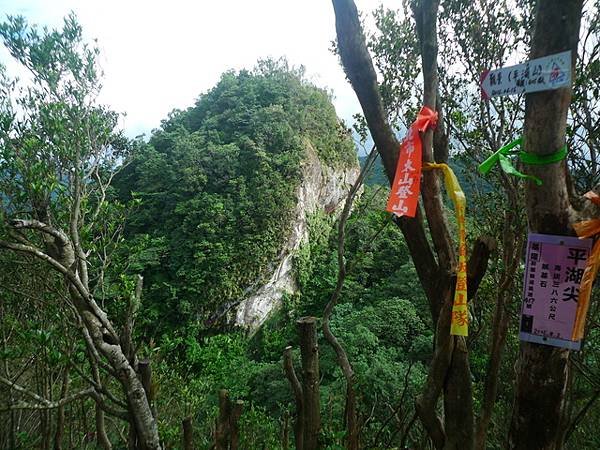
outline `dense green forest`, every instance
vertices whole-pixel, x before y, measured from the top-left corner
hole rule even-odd
[[[129,139],[119,127],[119,114],[98,100],[102,79],[98,48],[87,41],[75,15],[67,16],[61,29],[47,29],[29,23],[25,17],[6,17],[0,25],[0,39],[13,59],[31,74],[31,80],[17,80],[0,64],[0,448],[13,449],[360,449],[600,449],[600,366],[599,288],[593,288],[581,352],[519,340],[527,231],[575,237],[574,222],[600,220],[599,206],[591,200],[599,193],[600,7],[595,2],[423,0],[359,13],[351,0],[333,0],[337,38],[333,49],[363,108],[352,125],[338,118],[329,92],[283,58],[259,60],[254,67],[226,73],[185,110],[173,110],[147,138]],[[439,171],[424,170],[417,218],[392,216],[386,209],[401,140],[423,104],[438,112],[437,127],[422,133],[424,162],[448,163],[466,193],[468,336],[450,335],[452,305],[459,271],[459,223]],[[483,100],[478,89],[481,72],[520,59],[554,53],[574,49],[572,88]],[[519,170],[540,177],[542,185],[513,176],[497,167],[483,177],[476,167],[500,147],[522,135],[527,153],[545,155],[544,146],[568,146],[567,158],[538,167],[513,161]],[[269,306],[258,327],[240,322],[235,313],[253,295]],[[264,290],[281,279],[288,260],[292,268],[285,289]],[[374,30],[363,30],[360,13],[374,19]],[[545,35],[558,23],[563,31],[558,37]],[[481,40],[482,32],[498,39]]]
[[[148,325],[156,333],[162,324],[170,331],[187,323],[198,323],[197,317],[207,318],[221,307],[242,297],[245,289],[261,281],[260,277],[278,255],[280,248],[292,225],[290,215],[296,202],[295,193],[302,176],[302,165],[307,152],[313,151],[324,164],[339,168],[356,164],[355,151],[325,92],[303,81],[301,72],[289,69],[284,62],[264,61],[253,71],[225,74],[215,88],[200,97],[196,105],[185,111],[172,113],[153,134],[148,144],[139,146],[130,164],[117,175],[114,184],[121,202],[140,201],[142,205],[129,215],[126,230],[126,238],[143,246],[136,270],[144,272],[146,283],[153,288],[144,295],[154,307],[147,315]]]

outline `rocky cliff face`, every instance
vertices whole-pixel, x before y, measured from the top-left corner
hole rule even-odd
[[[336,169],[323,165],[316,155],[314,149],[309,145],[307,151],[307,158],[303,167],[303,179],[297,191],[297,197],[298,201],[293,216],[293,228],[280,253],[279,260],[275,262],[275,267],[266,283],[256,289],[238,305],[235,316],[235,323],[253,332],[262,325],[272,311],[280,307],[282,298],[285,293],[292,293],[297,289],[292,264],[294,254],[308,238],[308,226],[307,219],[309,215],[320,210],[330,213],[341,210],[343,203],[350,188],[357,178],[360,172],[359,164],[345,169]]]

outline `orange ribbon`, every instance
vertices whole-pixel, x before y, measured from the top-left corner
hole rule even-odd
[[[422,144],[419,132],[424,132],[429,128],[434,128],[437,123],[438,115],[436,111],[424,106],[421,109],[415,121],[409,129],[406,137],[402,142],[393,184],[389,198],[387,203],[386,210],[400,216],[415,217],[420,191],[420,183],[422,160]]]
[[[571,340],[578,341],[582,339],[584,334],[585,321],[588,313],[591,293],[593,284],[600,267],[600,238],[598,238],[595,243],[588,258],[580,286],[575,321]],[[591,238],[600,234],[600,219],[593,219],[572,224],[575,230],[580,239]],[[585,196],[597,205],[600,205],[600,197],[593,192],[588,192]]]

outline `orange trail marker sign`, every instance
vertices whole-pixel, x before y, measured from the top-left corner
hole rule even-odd
[[[437,123],[438,113],[427,107],[422,107],[415,121],[411,126],[406,137],[402,142],[393,184],[386,210],[400,216],[415,217],[420,191],[420,182],[422,162],[422,144],[419,132],[425,132],[429,127],[434,128]]]
[[[600,269],[600,218],[572,224],[580,239],[589,238],[593,238],[597,236],[583,274],[579,290],[579,294],[575,322],[571,339],[574,340],[581,340],[584,336],[584,331],[585,323],[590,303],[590,298],[593,284]],[[600,205],[600,197],[595,192],[591,191],[584,195],[595,204]]]

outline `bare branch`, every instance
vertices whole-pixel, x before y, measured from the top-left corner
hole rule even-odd
[[[296,448],[300,449],[303,447],[304,425],[304,411],[303,390],[295,372],[292,359],[292,346],[287,346],[284,351],[284,357],[283,366],[285,374],[291,386],[294,395],[296,406],[296,420],[294,428],[294,432],[296,444]]]
[[[9,222],[10,226],[15,229],[31,229],[40,231],[53,237],[59,241],[62,246],[70,245],[70,241],[67,235],[60,230],[53,227],[40,221],[33,219],[14,219]]]
[[[78,292],[83,298],[88,298],[88,293],[84,286],[82,285],[80,280],[67,268],[55,259],[37,248],[17,243],[13,243],[2,240],[0,240],[0,247],[15,251],[32,255],[47,263],[67,278],[71,282]]]
[[[293,366],[292,355],[292,346],[287,346],[284,351],[284,370],[292,388],[296,401],[297,406],[300,407],[302,403],[302,387],[298,379]]]
[[[50,401],[0,375],[0,382],[10,388],[36,401],[38,403],[32,403],[20,402],[10,405],[0,407],[0,412],[15,410],[21,410],[25,409],[29,410],[33,410],[56,409],[70,402],[93,394],[95,388],[90,388],[60,399],[57,401]]]

